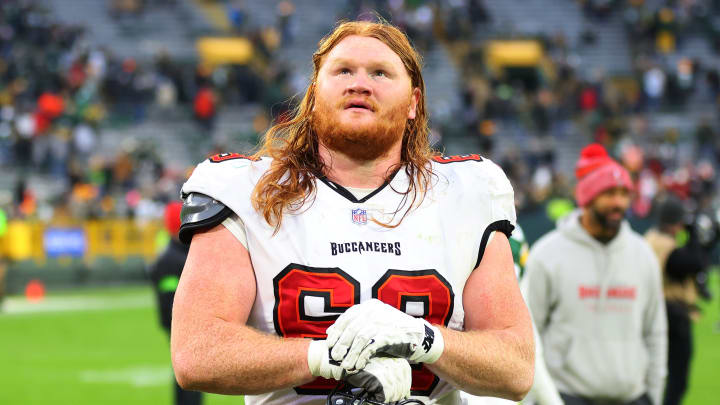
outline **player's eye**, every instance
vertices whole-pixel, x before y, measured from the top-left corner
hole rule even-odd
[[[376,70],[373,74],[374,76],[381,77],[386,77],[387,75],[385,71],[383,70]]]
[[[338,71],[339,74],[341,75],[350,74],[351,72],[352,71],[348,68],[340,68]]]

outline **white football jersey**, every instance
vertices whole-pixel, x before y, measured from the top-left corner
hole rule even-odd
[[[220,154],[199,164],[182,188],[183,193],[197,192],[210,196],[231,209],[244,223],[248,249],[254,270],[257,293],[248,324],[262,331],[286,337],[324,338],[326,328],[350,306],[372,298],[377,298],[413,316],[421,316],[433,323],[462,331],[464,326],[463,289],[470,274],[477,266],[491,233],[496,230],[510,232],[515,223],[513,190],[503,171],[492,162],[477,155],[438,157],[431,163],[435,174],[430,188],[421,204],[412,209],[397,227],[389,228],[377,224],[374,220],[395,225],[399,221],[412,198],[401,193],[408,188],[408,176],[402,168],[386,184],[359,200],[344,188],[325,179],[315,179],[316,191],[300,211],[285,214],[279,232],[273,236],[274,230],[252,206],[250,198],[256,183],[270,165],[272,159],[264,158],[254,161],[240,154]],[[246,404],[323,404],[328,393],[338,382],[318,379],[303,386],[260,395],[246,396]],[[458,391],[420,364],[413,368],[412,395],[428,404],[461,402]]]

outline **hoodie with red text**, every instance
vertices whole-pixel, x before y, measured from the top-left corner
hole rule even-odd
[[[649,245],[624,220],[616,237],[605,245],[594,238],[580,225],[580,211],[575,211],[558,222],[558,227],[540,239],[530,250],[522,286],[527,303],[540,333],[548,369],[560,392],[600,400],[630,402],[647,392],[654,405],[660,405],[667,369],[667,323],[661,283],[661,273],[656,259]]]

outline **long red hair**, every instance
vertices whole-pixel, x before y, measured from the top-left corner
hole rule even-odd
[[[319,71],[325,56],[341,41],[348,36],[355,35],[375,38],[383,42],[399,56],[411,80],[411,86],[420,90],[415,119],[407,121],[403,136],[401,162],[389,171],[388,176],[404,165],[410,181],[409,190],[397,191],[405,196],[397,209],[396,214],[410,201],[400,220],[393,224],[380,224],[387,227],[396,227],[415,204],[421,202],[429,186],[433,174],[429,162],[436,153],[431,149],[428,137],[429,132],[425,101],[425,87],[421,71],[421,57],[412,46],[404,33],[387,22],[352,21],[339,23],[331,33],[321,39],[313,56],[312,81],[290,120],[272,126],[266,133],[262,144],[254,157],[271,156],[273,160],[269,169],[258,182],[252,194],[252,205],[277,232],[282,222],[284,212],[298,212],[315,192],[315,177],[323,173],[325,168],[318,151],[319,141],[311,126],[311,115],[315,101],[315,87]]]

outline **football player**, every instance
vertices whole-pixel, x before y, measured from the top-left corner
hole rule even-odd
[[[473,394],[521,400],[532,384],[534,354],[531,321],[516,281],[508,238],[515,224],[513,191],[503,171],[494,163],[477,155],[435,157],[428,144],[428,125],[420,58],[402,32],[387,23],[345,22],[321,40],[313,58],[312,80],[293,118],[270,129],[257,155],[219,154],[200,164],[183,187],[184,202],[180,239],[193,242],[175,297],[171,338],[172,359],[178,381],[184,388],[226,394],[246,394],[245,403],[322,403],[340,379],[365,390],[378,402],[392,402],[412,396],[428,404],[460,404],[459,388]]]

